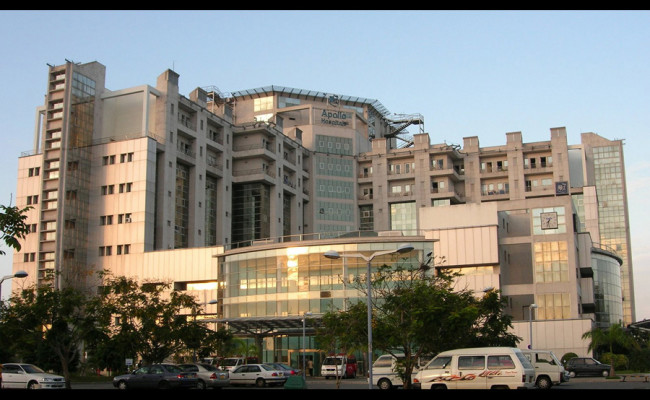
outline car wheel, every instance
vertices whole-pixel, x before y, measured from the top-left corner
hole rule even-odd
[[[603,371],[602,372],[602,376],[604,377],[608,377],[609,375],[609,371],[605,370]]]
[[[38,387],[38,383],[34,381],[32,381],[28,383],[27,388],[28,389],[37,389]]]
[[[200,390],[206,389],[207,386],[206,385],[204,381],[200,379],[197,383],[197,389],[202,389]]]
[[[127,388],[127,383],[124,381],[119,381],[118,384],[118,389],[126,390],[128,387]]]
[[[389,379],[380,379],[378,383],[379,390],[380,389],[386,390],[391,389],[392,385]]]
[[[264,387],[266,384],[264,379],[262,378],[258,378],[255,383],[256,386],[259,387]]]
[[[552,385],[552,384],[551,380],[547,377],[539,377],[536,383],[536,386],[540,389],[550,389]]]

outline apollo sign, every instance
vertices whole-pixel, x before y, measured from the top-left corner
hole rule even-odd
[[[351,123],[353,115],[352,112],[339,111],[329,110],[322,110],[320,117],[320,123],[326,125],[345,127],[349,126]]]

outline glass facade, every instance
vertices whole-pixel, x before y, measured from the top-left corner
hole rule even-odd
[[[360,294],[348,285],[356,276],[366,276],[367,264],[364,259],[344,256],[337,260],[329,259],[323,256],[326,251],[335,250],[342,255],[360,253],[369,257],[377,251],[393,250],[399,247],[399,243],[362,243],[356,244],[294,247],[243,253],[223,256],[221,262],[225,290],[224,318],[251,317],[299,316],[306,312],[320,314],[336,309],[344,309],[346,299],[355,301]],[[392,254],[373,257],[371,264],[372,268],[385,264],[391,265],[399,263],[405,267],[409,263],[419,266],[419,260],[424,259],[423,255],[433,251],[433,242],[411,243],[415,250],[406,254]]]
[[[175,208],[175,229],[174,234],[175,244],[175,248],[184,248],[188,247],[188,234],[189,212],[189,189],[190,167],[177,162],[176,173]]]
[[[270,237],[270,188],[264,184],[258,183],[233,185],[232,210],[233,215],[232,222],[232,244],[249,242]]]
[[[619,144],[614,146],[594,147],[593,154],[594,170],[598,200],[600,239],[600,244],[604,245],[611,249],[622,258],[621,275],[624,301],[623,305],[624,309],[625,323],[633,323],[633,312],[632,308],[633,292],[631,273],[632,269],[628,255],[627,215],[624,180],[624,172],[623,153]]]
[[[596,322],[597,326],[604,329],[608,328],[611,324],[620,323],[623,319],[622,288],[621,282],[620,263],[613,257],[596,252],[592,252],[592,268],[594,272],[594,294],[596,310]]]
[[[391,230],[406,232],[411,232],[417,230],[417,211],[415,202],[405,202],[401,203],[394,203],[390,204],[391,226]]]

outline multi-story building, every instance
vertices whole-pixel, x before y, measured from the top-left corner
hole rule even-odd
[[[175,289],[196,294],[206,305],[206,311],[241,334],[257,336],[270,359],[291,360],[299,346],[292,342],[306,311],[315,315],[346,304],[344,300],[355,296],[340,278],[364,273],[366,267],[348,258],[336,261],[322,257],[327,250],[373,252],[411,243],[415,250],[409,255],[377,257],[383,261],[422,263],[430,253],[445,262],[435,267],[457,269],[464,276],[459,282],[478,292],[498,287],[508,299],[508,313],[515,318],[515,330],[525,345],[585,353],[588,347],[580,336],[592,327],[634,321],[633,286],[622,143],[585,132],[580,145],[568,145],[565,128],[552,128],[549,141],[525,143],[520,132],[507,133],[504,146],[480,147],[478,137],[465,137],[462,145],[432,144],[419,115],[392,115],[376,100],[275,86],[224,94],[214,87],[194,89],[187,99],[178,92],[179,75],[169,69],[159,76],[155,87],[146,85],[114,91],[104,88],[105,68],[100,63],[67,64],[49,68],[45,104],[39,109],[33,149],[19,158],[17,205],[33,205],[26,217],[32,231],[14,257],[14,268],[29,271],[29,281],[60,286],[69,283],[94,286],[94,272],[105,269],[144,280],[173,281]],[[220,299],[218,306],[209,305],[207,299]]]

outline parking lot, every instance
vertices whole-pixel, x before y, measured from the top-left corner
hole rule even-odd
[[[624,382],[622,379],[610,379],[599,377],[577,377],[572,379],[568,382],[551,388],[550,390],[625,390],[635,390],[650,389],[650,382],[645,382],[642,378],[632,377],[627,377]],[[368,383],[366,378],[359,377],[352,379],[340,380],[338,387],[335,379],[326,379],[322,377],[307,377],[307,389],[320,390],[368,390]],[[98,383],[72,383],[72,390],[116,390],[110,382]],[[258,388],[251,386],[246,386],[232,387],[223,388],[223,390],[285,390],[281,387],[263,388]]]

